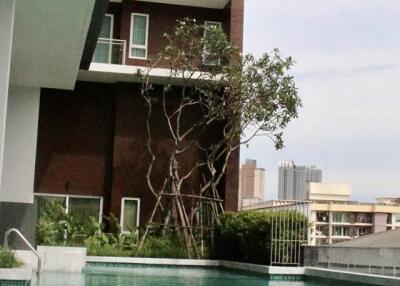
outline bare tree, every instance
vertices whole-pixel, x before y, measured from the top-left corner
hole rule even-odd
[[[152,228],[157,227],[163,231],[171,229],[184,237],[189,258],[199,258],[201,254],[199,249],[205,236],[218,224],[218,216],[224,209],[223,198],[220,197],[220,189],[232,154],[243,144],[248,144],[255,136],[265,136],[274,142],[276,148],[283,148],[282,132],[292,118],[296,117],[301,103],[292,77],[288,72],[293,63],[291,58],[281,58],[277,50],[258,58],[251,55],[242,56],[219,27],[208,27],[197,24],[194,19],[185,19],[178,22],[174,33],[164,35],[168,43],[156,59],[150,61],[147,68],[137,74],[142,83],[141,92],[146,104],[147,112],[146,122],[147,138],[146,145],[150,158],[146,176],[147,185],[155,197],[156,201],[150,219],[142,236],[138,249],[140,253],[147,235]],[[166,159],[156,155],[152,121],[155,117],[162,118],[172,143],[168,153],[168,169],[164,178],[154,178],[153,172],[155,162]],[[169,66],[169,76],[159,85],[155,86],[151,83],[154,68],[162,64]],[[189,191],[184,191],[184,185],[195,177],[202,179],[198,185]],[[193,164],[188,167],[185,158],[195,153],[200,155],[193,160]],[[156,221],[157,212],[161,213],[161,220]],[[162,114],[154,113],[155,105]],[[161,186],[154,181],[163,181]]]

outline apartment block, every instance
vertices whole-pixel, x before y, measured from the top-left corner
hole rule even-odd
[[[400,204],[386,204],[378,202],[374,203],[363,203],[351,201],[305,201],[301,202],[285,201],[268,201],[262,203],[246,206],[241,210],[246,211],[250,210],[259,211],[294,210],[301,212],[308,217],[309,224],[308,241],[308,245],[316,245],[331,244],[351,240],[368,234],[377,233],[388,230],[395,229],[400,227]]]
[[[243,163],[240,169],[239,182],[240,205],[243,206],[253,204],[262,201],[264,198],[265,174],[265,169],[257,167],[257,162],[254,160],[246,159],[244,165]]]
[[[324,202],[314,202],[310,204],[311,214],[310,220],[311,224],[311,228],[309,240],[310,245],[330,244],[350,240],[365,235],[384,231],[394,229],[400,226],[400,205],[386,205],[378,203],[341,202]]]
[[[321,183],[309,182],[309,189],[307,197],[307,200],[314,201],[349,201],[351,194],[351,188],[348,184],[328,183]]]
[[[141,226],[148,220],[156,200],[149,190],[145,178],[148,159],[145,144],[145,105],[140,93],[141,84],[135,74],[147,66],[147,61],[158,54],[166,44],[163,34],[173,32],[178,20],[186,17],[195,18],[198,23],[221,26],[231,40],[238,48],[242,50],[244,0],[159,0],[112,0],[24,1],[9,0],[0,2],[0,169],[1,175],[0,198],[0,232],[12,227],[18,228],[33,241],[37,207],[44,201],[54,198],[63,203],[69,212],[78,212],[86,216],[101,216],[111,213],[120,218],[122,228]],[[236,211],[238,205],[239,149],[232,155],[226,171],[226,175],[218,190],[226,210]],[[171,143],[165,132],[165,128],[154,123],[155,148],[161,154]],[[161,81],[170,76],[166,63],[159,62],[150,75],[150,80],[156,89]],[[192,180],[186,184],[183,191],[188,192],[201,181],[200,175],[194,175]],[[185,158],[189,166],[200,155],[194,152]],[[153,173],[160,174],[162,166],[156,166]],[[211,132],[216,134],[223,131],[216,129]]]
[[[285,161],[280,163],[279,167],[278,180],[278,200],[306,200],[308,195],[310,182],[322,182],[322,170],[318,169],[314,166],[299,166],[294,163],[294,161]]]

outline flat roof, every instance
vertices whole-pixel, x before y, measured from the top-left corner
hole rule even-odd
[[[330,246],[337,247],[344,247],[367,248],[400,248],[400,228],[396,229],[390,230],[377,233],[373,234],[366,235],[352,240],[344,242],[336,243]]]

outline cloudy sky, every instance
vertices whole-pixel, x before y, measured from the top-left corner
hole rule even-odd
[[[280,151],[275,151],[271,142],[264,138],[256,138],[248,148],[242,147],[241,160],[248,158],[257,159],[258,165],[266,169],[266,182],[265,199],[277,198],[278,162],[293,159],[297,164],[316,165],[323,169],[324,182],[346,182],[352,186],[354,200],[371,201],[378,196],[400,196],[400,16],[400,0],[392,0],[245,0],[245,52],[259,55],[274,48],[279,48],[282,55],[294,57],[296,64],[293,73],[304,106],[300,111],[299,118],[292,121],[285,134],[285,148]]]

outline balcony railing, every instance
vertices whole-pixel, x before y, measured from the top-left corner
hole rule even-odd
[[[91,62],[97,63],[125,65],[126,41],[124,40],[110,39],[104,38],[99,38],[97,42],[96,48]]]

